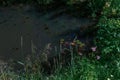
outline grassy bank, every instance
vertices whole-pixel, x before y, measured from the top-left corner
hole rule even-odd
[[[19,74],[19,75],[13,72],[5,72],[1,74],[0,79],[3,80],[119,80],[120,78],[120,67],[119,62],[120,64],[120,59],[118,58],[114,58],[113,61],[104,61],[104,64],[100,62],[100,58],[99,60],[97,59],[92,60],[85,57],[80,58],[80,57],[76,56],[78,57],[75,57],[73,62],[72,65],[65,67],[60,67],[60,64],[56,69],[55,73],[50,75],[45,75],[41,73],[43,72],[38,69],[38,71],[36,72],[27,73],[27,72]]]

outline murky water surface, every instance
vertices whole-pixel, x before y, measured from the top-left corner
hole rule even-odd
[[[83,18],[79,19],[72,17],[68,15],[63,14],[56,17],[52,19],[51,17],[55,14],[57,13],[57,11],[53,11],[48,13],[44,13],[35,11],[35,9],[31,7],[27,6],[23,7],[18,7],[12,6],[14,7],[1,7],[0,10],[0,57],[1,59],[5,59],[7,60],[12,58],[15,59],[19,60],[25,57],[26,55],[31,53],[31,43],[35,43],[34,44],[37,48],[37,50],[38,52],[44,48],[44,46],[48,44],[48,43],[52,43],[54,45],[58,45],[59,41],[62,37],[66,37],[66,39],[71,38],[69,35],[60,36],[60,35],[65,33],[70,30],[79,30],[80,28],[81,27],[90,25],[92,22],[91,20]]]

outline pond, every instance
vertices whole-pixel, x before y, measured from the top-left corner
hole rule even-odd
[[[48,43],[52,43],[52,45],[56,45],[57,46],[59,45],[59,41],[61,38],[65,38],[67,40],[71,40],[74,38],[73,34],[77,32],[75,31],[80,31],[81,27],[85,27],[94,24],[94,23],[91,19],[85,18],[76,18],[64,13],[60,15],[54,17],[54,15],[58,14],[60,10],[53,11],[46,13],[36,11],[36,9],[35,8],[28,5],[23,5],[25,6],[18,6],[4,7],[0,7],[0,58],[4,60],[14,59],[19,60],[20,60],[26,57],[27,55],[32,53],[32,49],[31,48],[33,44],[36,48],[37,53],[41,53],[39,52],[44,49],[44,48]]]

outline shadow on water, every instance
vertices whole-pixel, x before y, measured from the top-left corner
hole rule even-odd
[[[31,41],[34,43],[37,48],[37,51],[39,54],[40,50],[43,50],[44,46],[48,44],[48,43],[52,43],[54,45],[58,45],[59,41],[59,39],[64,38],[68,39],[66,38],[70,37],[71,39],[71,35],[67,35],[67,32],[72,31],[80,30],[81,27],[84,27],[93,24],[93,21],[89,19],[84,18],[78,19],[65,14],[59,15],[59,16],[52,19],[50,17],[57,13],[57,11],[50,12],[45,14],[42,14],[42,12],[37,12],[33,7],[27,6],[20,7],[18,6],[14,6],[12,7],[1,7],[0,10],[0,57],[6,60],[13,59],[20,60],[24,58],[27,54],[31,54]],[[59,36],[65,33],[66,35]]]

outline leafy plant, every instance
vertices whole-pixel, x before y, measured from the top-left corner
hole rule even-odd
[[[87,0],[89,1],[87,5],[87,8],[90,12],[91,16],[95,18],[96,17],[100,15],[102,10],[103,10],[104,5],[107,0]]]
[[[106,0],[105,6],[104,4],[102,15],[106,16],[107,17],[119,17],[120,15],[120,1],[118,0],[108,0],[107,2]]]
[[[120,20],[118,19],[112,19],[102,18],[99,23],[99,25],[98,23],[99,28],[96,39],[97,40],[96,43],[99,48],[100,52],[102,52],[103,55],[108,55],[106,56],[114,54],[115,55],[120,55],[119,52],[120,54]]]

